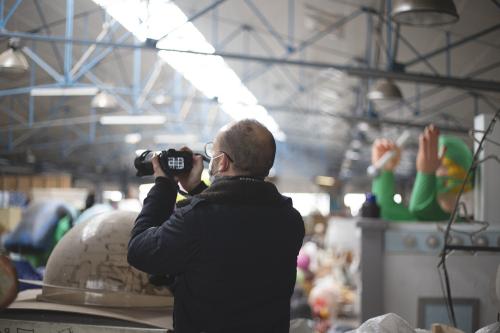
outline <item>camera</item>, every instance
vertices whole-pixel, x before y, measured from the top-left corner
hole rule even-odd
[[[167,176],[174,176],[189,173],[193,166],[193,157],[192,152],[186,151],[178,151],[174,149],[162,150],[158,155],[161,168]],[[154,171],[152,163],[152,159],[154,155],[153,151],[147,150],[135,158],[134,165],[137,170],[136,175],[139,177],[153,175]]]

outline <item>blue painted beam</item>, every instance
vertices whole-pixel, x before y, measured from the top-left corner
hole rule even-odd
[[[65,43],[64,66],[64,78],[66,83],[72,82],[72,77],[71,72],[73,56],[73,43]],[[74,0],[66,0],[66,24],[65,39],[71,39],[73,36],[74,11]]]
[[[256,42],[260,45],[269,56],[275,56],[274,52],[272,49],[260,35],[258,32],[253,32],[251,35]],[[299,86],[302,84],[297,80],[295,78],[291,72],[287,67],[280,67],[283,73],[286,78],[294,87]]]
[[[34,113],[35,101],[34,97],[30,94],[28,98],[29,99],[28,116],[28,126],[31,127],[34,121]],[[30,86],[35,86],[36,80],[36,71],[33,60],[31,60],[30,69]],[[33,47],[36,52],[36,45],[33,41]]]
[[[52,32],[50,27],[47,22],[42,6],[40,5],[40,1],[34,1],[35,6],[39,17],[42,23],[42,28],[47,34],[48,35],[52,35]],[[64,62],[55,42],[51,42],[51,46],[58,63],[59,67],[59,68],[62,72],[64,69]]]
[[[129,113],[133,113],[134,112],[134,108],[126,101],[120,96],[113,91],[106,88],[105,84],[99,79],[91,72],[90,71],[86,73],[85,74],[85,75],[93,84],[99,88],[104,90],[112,94],[115,98],[118,104],[123,108]]]
[[[0,107],[0,111],[1,111],[7,115],[11,120],[16,120],[19,124],[24,125],[28,124],[27,123],[27,120],[20,115],[14,111],[13,107],[9,107],[5,105],[1,106]],[[9,124],[12,125],[12,123]]]
[[[288,0],[288,51],[292,51],[294,47],[295,41],[295,0]]]
[[[56,82],[61,83],[64,81],[64,77],[61,75],[52,67],[47,63],[39,56],[36,53],[26,46],[25,45],[22,49],[24,53],[25,54],[42,69],[53,78]]]
[[[282,58],[282,60],[286,60],[292,55],[303,50],[312,45],[324,37],[360,15],[365,11],[361,10],[355,10],[350,14],[338,20],[330,25],[322,31],[315,34],[299,44],[298,46],[291,51],[287,51]],[[244,78],[243,78],[242,82],[246,84],[262,75],[275,65],[274,64],[270,64],[263,69],[255,72]]]
[[[219,24],[218,26],[219,20],[218,10],[216,7],[212,12],[212,36],[211,34],[212,40],[212,46],[217,50],[218,50],[219,38]]]
[[[3,30],[6,26],[8,22],[15,12],[19,6],[22,2],[22,0],[17,0],[11,8],[1,23],[1,27]],[[3,4],[2,6],[2,12],[3,10]]]
[[[0,0],[0,26],[2,26],[3,28],[4,24],[3,26],[4,14],[5,4],[5,0]]]
[[[95,56],[95,57],[88,61],[88,63],[82,66],[80,70],[73,76],[73,81],[78,81],[82,76],[93,68],[97,65],[108,55],[114,50],[114,46],[110,46],[107,48],[99,54]],[[122,35],[120,36],[116,42],[117,43],[122,43],[126,41],[132,34],[129,30]]]
[[[25,94],[29,94],[33,88],[49,88],[60,87],[63,85],[59,84],[48,84],[46,85],[42,85],[22,87],[17,88],[7,89],[0,90],[0,97],[15,95]]]
[[[186,23],[191,22],[191,23],[217,7],[226,1],[227,0],[215,0],[214,2],[201,10],[188,18],[188,19],[185,23],[180,26],[173,29],[158,39],[160,40],[166,37],[171,33],[181,27]]]
[[[138,48],[134,50],[133,67],[133,83],[132,87],[133,93],[133,113],[139,113],[139,105],[138,105],[140,93],[142,87],[141,80],[141,50],[142,49]],[[136,40],[137,44],[140,41]]]
[[[217,47],[214,46],[214,49],[215,47],[217,51],[221,51],[240,34],[244,31],[243,26],[238,26],[237,28],[230,33],[219,43]]]
[[[365,60],[368,68],[372,66],[373,39],[373,19],[372,15],[368,13],[366,16],[367,20],[366,21],[366,37],[365,56]]]
[[[245,4],[249,7],[254,14],[260,21],[265,27],[270,34],[271,34],[278,44],[279,44],[284,48],[286,52],[288,52],[292,51],[289,46],[285,41],[279,34],[265,16],[253,2],[252,0],[244,0]]]
[[[447,46],[436,49],[424,55],[420,58],[418,57],[407,62],[404,65],[408,67],[418,63],[424,59],[428,59],[447,51],[474,40],[480,37],[500,29],[500,23],[490,27],[456,41]]]
[[[422,100],[433,96],[442,92],[444,87],[435,87],[422,92],[421,91],[419,95],[415,95],[410,97],[406,97],[405,100],[409,103],[415,102],[418,99]],[[500,67],[500,60],[498,62],[488,65],[468,73],[463,77],[469,78],[473,78],[479,75],[483,74]],[[383,108],[379,111],[385,115],[386,115],[399,110],[399,106],[391,106]]]
[[[439,75],[438,71],[427,59],[423,58],[423,57],[415,47],[400,33],[398,35],[398,40],[400,40],[404,44],[415,54],[417,58],[423,62],[434,74]]]
[[[392,45],[393,41],[392,36],[392,21],[387,19],[386,24],[386,46],[387,48],[386,53],[388,57],[387,62],[387,69],[392,69],[393,65],[392,50]],[[385,1],[386,7],[386,13],[391,13],[392,9],[392,4],[391,0],[387,0]]]

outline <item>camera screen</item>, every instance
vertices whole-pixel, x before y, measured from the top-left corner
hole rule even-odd
[[[168,166],[170,169],[177,170],[184,170],[185,166],[184,159],[183,157],[168,157]]]

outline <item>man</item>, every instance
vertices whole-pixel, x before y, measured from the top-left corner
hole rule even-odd
[[[304,234],[304,225],[300,214],[293,208],[291,199],[281,196],[274,185],[264,181],[274,162],[276,146],[272,135],[262,124],[252,120],[242,120],[219,132],[211,148],[206,151],[211,158],[209,172],[213,178],[213,184],[208,188],[200,181],[203,167],[201,156],[194,155],[194,166],[189,174],[178,178],[180,184],[192,197],[174,207],[177,190],[176,181],[164,175],[157,158],[153,159],[156,180],[136,221],[129,245],[128,260],[131,265],[150,274],[166,274],[176,276],[173,290],[175,299],[174,310],[174,329],[176,333],[205,332],[289,332],[290,298],[294,288],[296,273],[296,259]]]
[[[406,221],[412,220],[431,221],[447,220],[455,205],[457,195],[472,163],[472,153],[464,141],[456,137],[445,135],[439,135],[439,130],[433,125],[429,125],[419,139],[419,146],[416,163],[417,174],[408,208],[401,204],[395,203],[393,199],[394,193],[394,180],[393,171],[399,162],[400,152],[384,166],[384,171],[374,180],[372,191],[376,196],[377,202],[381,208],[381,215],[384,219]],[[384,139],[376,140],[372,148],[372,160],[373,164],[389,150],[397,149],[394,143]],[[466,184],[465,191],[472,190],[472,177],[469,177]]]

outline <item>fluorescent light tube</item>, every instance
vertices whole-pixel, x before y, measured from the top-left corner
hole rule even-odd
[[[268,128],[274,135],[277,140],[284,141],[286,137],[274,119],[260,103],[221,56],[189,54],[176,52],[169,52],[164,50],[158,52],[159,57],[180,73],[197,89],[210,99],[216,98],[219,102],[223,111],[236,120],[247,118],[256,119]],[[148,38],[159,40],[156,47],[167,49],[188,50],[209,53],[214,53],[215,49],[205,38],[201,32],[191,23],[183,12],[173,1],[165,0],[151,0],[146,2],[138,0],[93,0],[125,28],[133,33],[135,37],[144,42]]]
[[[100,119],[100,124],[105,125],[163,125],[166,121],[166,117],[161,115],[116,115],[114,116],[102,116]]]
[[[30,91],[31,96],[95,96],[98,92],[98,87],[65,87],[59,88],[34,88]]]

